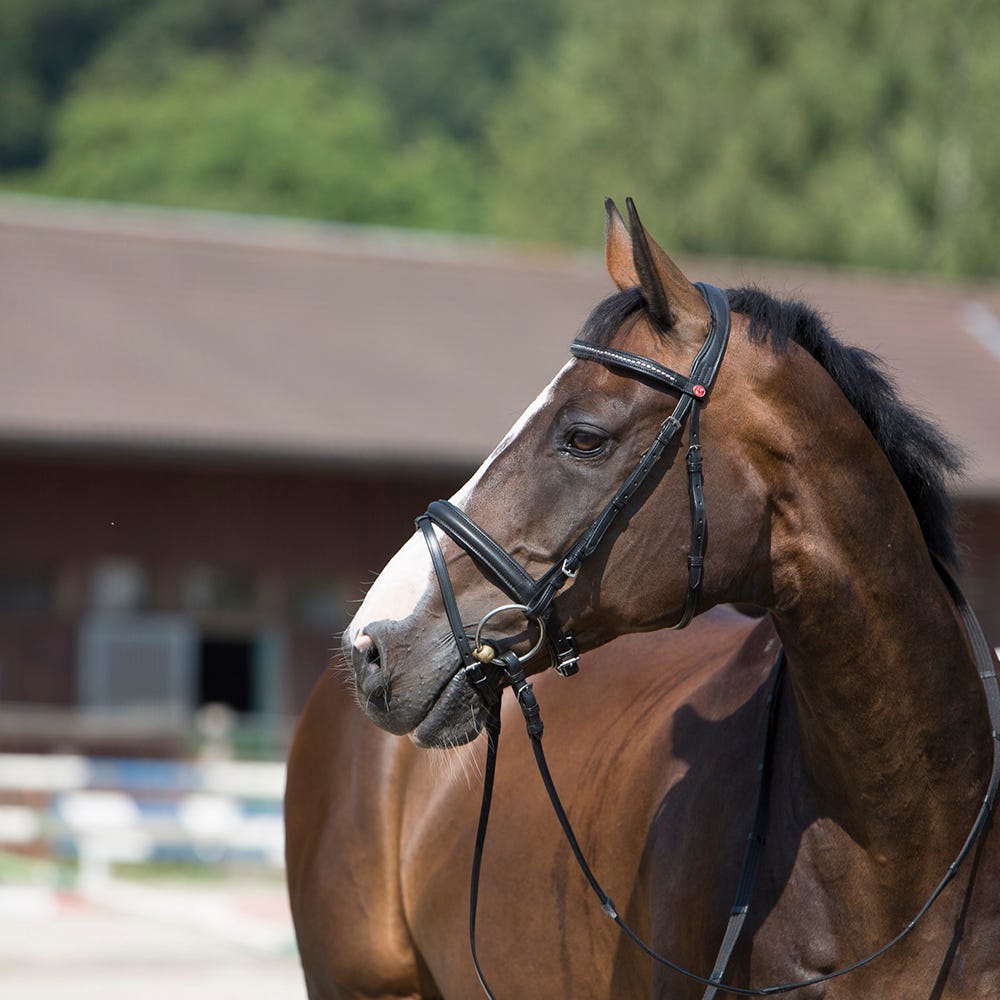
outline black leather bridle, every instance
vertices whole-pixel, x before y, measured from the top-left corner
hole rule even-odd
[[[503,639],[487,644],[481,641],[485,623],[503,611],[518,611],[539,628],[540,638],[534,649],[520,659],[522,663],[547,646],[553,668],[565,677],[577,672],[579,656],[572,633],[564,631],[552,603],[566,582],[575,578],[583,562],[594,553],[612,525],[659,462],[688,419],[689,443],[686,459],[691,516],[691,538],[688,559],[688,586],[684,609],[675,628],[684,628],[694,617],[701,588],[707,531],[699,434],[699,410],[712,387],[727,346],[730,329],[730,310],[725,294],[714,286],[697,284],[711,312],[710,330],[686,377],[643,356],[574,340],[569,349],[576,358],[596,361],[681,395],[672,413],[663,421],[657,436],[623,484],[592,523],[549,570],[538,579],[532,578],[500,544],[455,505],[445,500],[434,501],[417,521],[428,547],[445,606],[446,614],[468,679],[484,694],[494,682],[483,669],[507,644]],[[481,619],[472,646],[459,610],[434,525],[439,527],[472,557],[482,573],[516,602],[496,608]]]
[[[554,606],[555,597],[597,547],[688,420],[689,444],[686,458],[691,519],[687,596],[676,630],[685,627],[694,618],[701,589],[707,534],[698,421],[700,406],[712,388],[728,342],[731,321],[728,300],[720,289],[701,283],[696,284],[711,312],[710,330],[687,378],[645,357],[576,340],[569,349],[576,358],[592,360],[681,395],[678,403],[628,478],[590,526],[538,580],[529,575],[506,550],[461,510],[448,501],[434,501],[417,521],[427,545],[465,675],[487,705],[487,754],[481,807],[472,867],[469,926],[470,945],[477,974],[487,998],[495,999],[482,970],[476,949],[476,920],[481,867],[491,803],[500,730],[500,698],[504,686],[511,686],[524,717],[539,772],[568,844],[605,913],[654,961],[706,987],[703,1000],[711,1000],[719,990],[742,996],[774,996],[837,978],[869,964],[903,940],[916,926],[957,873],[986,826],[1000,787],[1000,692],[993,657],[982,628],[954,580],[937,559],[935,565],[959,611],[969,637],[986,698],[992,728],[993,762],[988,788],[973,826],[959,853],[918,913],[896,936],[874,952],[840,969],[801,981],[750,989],[721,981],[747,915],[764,838],[776,717],[785,663],[784,651],[780,650],[772,678],[755,813],[736,898],[711,975],[704,978],[657,953],[629,927],[595,877],[580,848],[551,776],[541,744],[543,726],[537,701],[524,672],[524,664],[546,646],[555,671],[567,677],[578,671],[579,655],[572,633],[564,631]],[[513,600],[483,615],[471,639],[460,611],[434,525],[437,525],[471,557],[483,574]],[[485,638],[488,621],[509,610],[519,612],[538,629],[537,641],[527,654],[519,656],[511,647],[523,637]]]

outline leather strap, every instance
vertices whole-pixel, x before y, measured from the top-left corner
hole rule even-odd
[[[702,1000],[714,1000],[748,915],[759,863],[765,841],[765,831],[769,807],[776,722],[786,661],[783,647],[774,669],[771,687],[768,697],[763,755],[758,766],[759,779],[753,824],[748,840],[736,896],[709,980],[714,984],[706,988]]]
[[[570,349],[575,356],[597,361],[657,382],[662,387],[671,388],[683,394],[673,412],[664,422],[654,442],[641,459],[639,464],[581,539],[572,547],[563,562],[563,566],[575,570],[583,560],[595,551],[611,525],[658,462],[689,415],[689,447],[686,459],[691,519],[691,535],[688,559],[688,587],[683,611],[674,629],[685,628],[695,616],[702,583],[705,551],[707,544],[707,518],[704,500],[702,462],[699,435],[700,406],[713,386],[727,346],[731,327],[731,319],[726,295],[714,286],[696,283],[709,307],[712,317],[708,334],[692,365],[692,375],[687,379],[647,358],[617,349],[597,347],[575,340]]]
[[[703,489],[702,454],[700,445],[698,423],[699,409],[694,407],[690,422],[689,448],[686,458],[688,478],[691,531],[688,559],[688,585],[685,605],[680,619],[672,628],[679,629],[686,627],[695,616],[703,578],[704,557],[707,543],[707,519]]]
[[[469,910],[469,941],[474,967],[481,986],[488,1000],[496,1000],[481,965],[477,949],[477,920],[479,887],[495,777],[498,748],[501,730],[501,712],[498,704],[488,717],[485,728],[487,739],[487,755],[483,777],[483,790],[474,851],[470,883]]]
[[[446,614],[463,663],[467,666],[478,661],[472,656],[471,647],[450,581],[445,560],[437,536],[430,518],[422,517],[417,522],[421,530],[430,555],[435,573],[438,579]]]
[[[621,368],[632,374],[638,374],[656,383],[658,388],[676,391],[693,396],[695,383],[682,375],[645,357],[628,352],[593,345],[583,341],[575,340],[570,344],[570,351],[575,357],[599,362],[613,368]]]
[[[448,501],[439,500],[431,503],[426,513],[418,521],[429,519],[439,526],[474,559],[482,571],[507,594],[522,604],[527,604],[534,594],[536,582],[491,536],[460,509]]]

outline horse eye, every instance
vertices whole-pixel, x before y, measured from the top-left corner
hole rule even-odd
[[[571,431],[567,439],[566,445],[569,450],[578,454],[594,454],[601,450],[605,442],[606,438],[595,431],[582,428],[576,428]]]

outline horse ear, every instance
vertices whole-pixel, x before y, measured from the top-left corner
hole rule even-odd
[[[633,201],[628,197],[627,202],[632,238],[634,265],[652,319],[663,332],[678,330],[704,333],[711,314],[701,294],[660,246],[647,233],[640,220]]]
[[[638,286],[640,281],[634,265],[632,239],[617,206],[611,198],[606,198],[605,260],[608,273],[620,291]]]

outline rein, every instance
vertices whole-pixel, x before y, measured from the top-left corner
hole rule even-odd
[[[571,851],[604,912],[650,959],[706,987],[702,1000],[712,1000],[718,991],[754,997],[782,994],[837,978],[871,963],[902,941],[917,925],[957,873],[985,827],[1000,788],[1000,691],[988,640],[956,582],[935,557],[934,564],[957,607],[968,634],[987,701],[993,740],[992,773],[980,810],[959,853],[916,916],[892,939],[869,955],[835,971],[804,980],[759,988],[740,987],[721,981],[747,916],[764,837],[769,797],[775,726],[785,662],[783,649],[773,670],[753,827],[749,837],[736,898],[710,978],[696,974],[655,951],[623,920],[586,861],[554,784],[542,747],[543,726],[537,701],[523,665],[546,646],[554,670],[566,677],[578,671],[580,657],[572,633],[563,629],[553,605],[556,596],[590,556],[688,420],[689,443],[686,460],[691,521],[687,596],[676,630],[687,626],[694,616],[701,588],[707,532],[698,423],[700,406],[713,385],[728,342],[731,315],[725,294],[712,285],[696,284],[711,312],[710,330],[686,377],[642,356],[576,341],[569,348],[575,357],[598,362],[681,395],[653,442],[616,494],[562,558],[538,579],[531,577],[506,550],[468,516],[448,501],[436,501],[416,520],[426,542],[464,673],[486,704],[487,753],[482,800],[471,873],[469,930],[471,954],[485,996],[495,1000],[479,962],[475,941],[480,877],[492,798],[501,725],[500,705],[503,689],[510,686],[521,709],[541,779]],[[435,527],[439,528],[470,555],[484,576],[516,602],[502,605],[482,616],[471,642],[459,609]],[[509,648],[524,636],[484,642],[484,631],[491,618],[515,610],[538,629],[537,641],[525,656]]]

